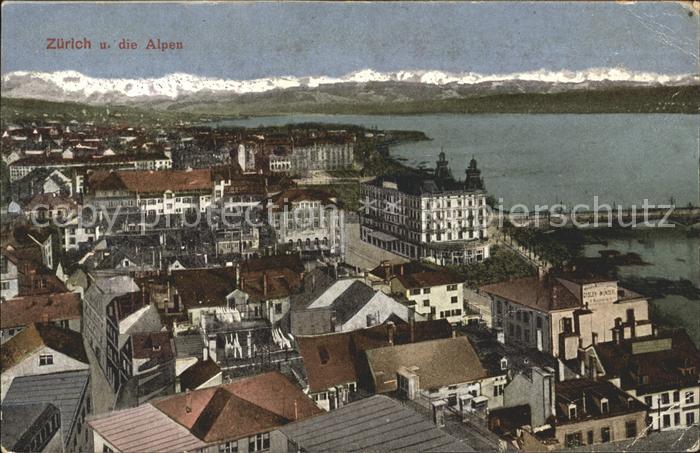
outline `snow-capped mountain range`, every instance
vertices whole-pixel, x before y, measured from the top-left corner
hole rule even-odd
[[[631,71],[621,68],[605,68],[582,71],[552,71],[544,70],[506,74],[451,73],[434,70],[379,72],[369,69],[354,72],[343,77],[312,76],[306,77],[287,76],[244,80],[213,78],[181,73],[176,73],[157,78],[129,79],[91,77],[75,71],[37,72],[10,72],[2,76],[2,95],[7,97],[82,102],[93,104],[126,103],[138,103],[152,101],[171,101],[223,95],[233,97],[292,89],[317,89],[321,87],[350,84],[354,86],[371,83],[393,85],[420,85],[446,88],[453,87],[463,91],[471,86],[493,91],[546,92],[562,90],[562,86],[572,89],[617,85],[627,86],[662,85],[687,85],[700,83],[700,74],[679,74],[673,75]]]

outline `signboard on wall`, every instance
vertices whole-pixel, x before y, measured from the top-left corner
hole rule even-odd
[[[589,305],[606,304],[615,302],[618,297],[618,287],[616,282],[603,282],[601,283],[596,283],[584,285],[582,287],[582,302]]]

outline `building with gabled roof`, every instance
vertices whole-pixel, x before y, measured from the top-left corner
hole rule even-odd
[[[584,275],[577,273],[550,274],[542,277],[528,277],[483,286],[479,289],[490,296],[492,300],[493,327],[503,330],[506,342],[539,349],[567,361],[576,360],[579,347],[587,347],[593,343],[612,341],[614,328],[623,328],[628,332],[635,331],[638,336],[651,334],[647,299],[643,296],[620,286],[616,280],[594,275]]]
[[[85,351],[81,333],[51,325],[39,324],[30,324],[27,328],[2,345],[0,349],[1,394],[3,399],[13,380],[21,376],[45,374],[74,370],[89,370],[89,362]]]
[[[458,337],[383,347],[369,350],[365,352],[371,376],[373,391],[377,393],[386,393],[397,392],[399,396],[415,401],[419,404],[429,406],[436,402],[446,401],[449,406],[458,407],[463,411],[469,410],[482,411],[486,409],[488,402],[488,395],[482,394],[482,382],[490,378],[488,372],[482,365],[478,355],[471,345],[467,337]]]
[[[422,316],[415,314],[412,308],[395,300],[381,291],[377,291],[359,279],[344,279],[333,282],[323,290],[312,293],[309,300],[298,301],[292,309],[290,318],[291,330],[294,335],[314,335],[335,332],[345,332],[374,326],[396,318],[407,323],[410,319],[423,320]]]
[[[203,449],[207,451],[251,451],[268,450],[277,451],[283,446],[271,444],[271,433],[290,422],[301,420],[321,412],[301,390],[279,372],[270,372],[234,381],[230,383],[165,397],[136,408],[96,417],[88,422],[93,430],[95,448],[105,446],[113,451],[163,451]],[[148,425],[149,431],[138,428],[137,422],[143,425],[143,417],[157,422],[158,432],[168,432],[171,436],[164,436],[154,432],[152,423]]]
[[[153,214],[184,214],[188,212],[200,212],[207,208],[212,202],[214,187],[211,171],[207,169],[190,170],[134,171],[97,171],[90,174],[86,184],[86,199],[90,202],[108,209],[113,209],[118,207],[127,208],[136,208],[142,212]]]
[[[80,296],[76,293],[65,292],[61,293],[19,296],[3,302],[1,306],[2,315],[0,319],[0,340],[3,344],[27,326],[35,322],[49,323],[78,332],[81,331],[82,310]]]
[[[86,419],[91,410],[91,390],[90,371],[86,369],[56,372],[45,374],[22,376],[15,378],[7,390],[2,402],[2,410],[28,404],[50,404],[56,407],[60,413],[60,431],[63,451],[88,451],[89,437],[87,431]],[[45,427],[39,426],[34,429],[35,435],[39,435]]]
[[[586,379],[574,379],[555,383],[555,414],[549,421],[552,428],[536,432],[534,436],[544,443],[552,445],[556,448],[570,448],[585,445],[603,444],[624,439],[630,439],[645,435],[647,407],[609,382],[605,381],[593,381]]]
[[[193,451],[206,448],[206,443],[192,434],[184,427],[173,420],[150,404],[146,404],[133,408],[120,410],[91,417],[88,421],[93,438],[94,451],[133,452],[149,451],[154,452]],[[154,429],[157,425],[158,429]]]
[[[335,411],[319,415],[283,426],[278,432],[273,433],[273,438],[279,436],[283,439],[275,443],[284,447],[280,452],[304,451],[309,452],[336,451],[358,451],[389,452],[393,451],[426,452],[471,452],[476,450],[463,441],[452,436],[418,413],[404,405],[385,396],[377,395],[347,405]]]
[[[628,394],[648,406],[652,430],[663,430],[684,429],[697,424],[700,419],[700,353],[686,332],[681,329],[659,332],[654,329],[654,334],[640,337],[625,337],[623,332],[619,333],[614,341],[594,344],[585,349],[581,360],[586,376],[592,379],[610,381]]]
[[[418,313],[429,319],[446,319],[453,324],[462,323],[467,312],[467,308],[464,301],[464,278],[456,273],[445,268],[431,267],[419,262],[402,263],[393,265],[385,261],[369,273],[374,277],[379,278],[383,283],[388,284],[391,293],[406,301]]]
[[[364,352],[375,348],[452,337],[452,328],[446,320],[437,320],[411,323],[400,322],[347,332],[295,337],[302,358],[306,377],[304,384],[310,397],[323,409],[330,410],[343,406],[359,388],[371,389],[371,378]]]

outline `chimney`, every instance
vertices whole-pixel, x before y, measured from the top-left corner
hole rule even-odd
[[[446,403],[444,400],[439,400],[431,403],[433,415],[433,423],[438,427],[444,427],[445,423],[444,410]]]
[[[389,344],[389,345],[393,346],[394,344],[395,324],[391,321],[386,324],[387,336],[387,340]]]
[[[415,313],[412,309],[409,312],[409,327],[410,343],[414,343],[415,341]]]
[[[207,361],[209,357],[209,351],[207,347],[203,347],[203,361]]]
[[[263,295],[267,295],[268,287],[268,280],[267,273],[265,272],[263,272]]]
[[[192,398],[191,394],[190,389],[186,389],[185,401],[186,405],[185,409],[186,413],[190,413],[192,410]]]
[[[505,344],[505,336],[504,332],[502,328],[497,328],[496,331],[496,337],[498,342],[502,344]]]
[[[391,268],[390,264],[388,260],[384,260],[381,262],[381,266],[384,268],[385,272],[385,280],[388,281],[390,280],[391,276]]]
[[[622,335],[623,335],[620,328],[616,327],[612,330],[613,340],[616,344],[620,345],[622,340]]]

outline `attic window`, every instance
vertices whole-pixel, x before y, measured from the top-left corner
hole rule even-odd
[[[330,358],[329,353],[326,347],[324,346],[319,346],[318,349],[319,357],[322,365],[323,365],[327,364]]]
[[[49,354],[41,354],[39,357],[39,366],[52,365],[53,363],[53,355]]]
[[[600,405],[601,403],[601,413],[605,414],[608,413],[609,413],[609,403],[607,399],[602,399]]]
[[[577,416],[577,409],[576,405],[572,404],[569,407],[569,419],[572,420],[576,418]]]
[[[506,370],[508,365],[508,361],[506,357],[503,357],[500,361],[500,369],[502,370]]]

